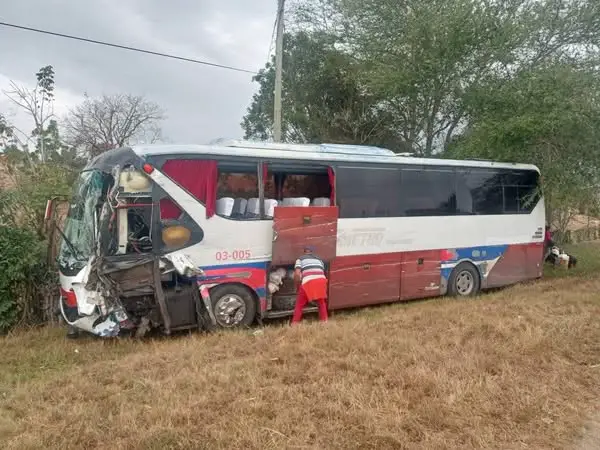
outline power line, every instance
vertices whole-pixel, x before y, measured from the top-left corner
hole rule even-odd
[[[258,72],[249,70],[200,60],[163,53],[122,45],[101,41],[70,35],[34,28],[8,23],[4,22],[0,22],[0,26],[3,26],[28,31],[85,42],[95,44],[116,48],[168,58],[203,65],[225,69],[240,72],[247,73],[255,75]]]

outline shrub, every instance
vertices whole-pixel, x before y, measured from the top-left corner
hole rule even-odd
[[[38,291],[36,287],[47,282],[45,274],[47,270],[43,267],[43,243],[39,241],[38,236],[32,231],[1,225],[0,227],[0,333],[4,333],[22,319],[36,312],[33,307],[37,302]]]

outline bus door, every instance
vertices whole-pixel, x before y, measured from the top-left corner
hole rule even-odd
[[[332,261],[336,255],[338,218],[338,210],[337,206],[327,207],[314,207],[274,207],[273,227],[272,266],[278,266],[293,265],[298,258],[304,253],[304,248],[311,247],[316,255],[320,257],[326,264]]]

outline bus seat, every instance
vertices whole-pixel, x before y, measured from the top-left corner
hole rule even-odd
[[[251,218],[256,218],[260,217],[260,208],[259,199],[257,198],[250,198],[247,203],[246,213],[246,217]]]
[[[294,199],[294,206],[301,207],[308,207],[310,204],[310,199],[306,197],[298,197]]]
[[[331,202],[329,198],[323,197],[320,197],[313,199],[312,204],[313,206],[318,207],[327,207],[331,206]]]
[[[230,197],[224,197],[216,200],[216,213],[221,216],[230,217],[232,213],[234,205],[234,199]]]
[[[244,198],[235,198],[233,208],[232,216],[238,218],[243,217],[246,213],[247,206],[248,204],[248,200]]]
[[[264,202],[265,216],[271,218],[274,216],[274,208],[278,205],[278,201],[273,199],[265,199]]]
[[[287,198],[283,198],[281,204],[278,206],[287,207],[293,206],[293,200],[295,200],[291,197],[285,197]]]

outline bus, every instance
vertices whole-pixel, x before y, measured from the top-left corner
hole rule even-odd
[[[101,336],[142,335],[155,328],[167,334],[177,330],[247,327],[264,319],[291,316],[297,296],[292,278],[294,262],[308,245],[326,263],[328,280],[328,307],[330,311],[444,295],[470,297],[484,290],[542,277],[545,214],[539,171],[534,165],[421,158],[397,155],[379,147],[325,144],[319,145],[281,144],[230,140],[207,145],[144,145],[107,151],[91,161],[79,175],[65,224],[58,260],[61,288],[60,309],[68,325]],[[306,313],[316,310],[309,304]]]

